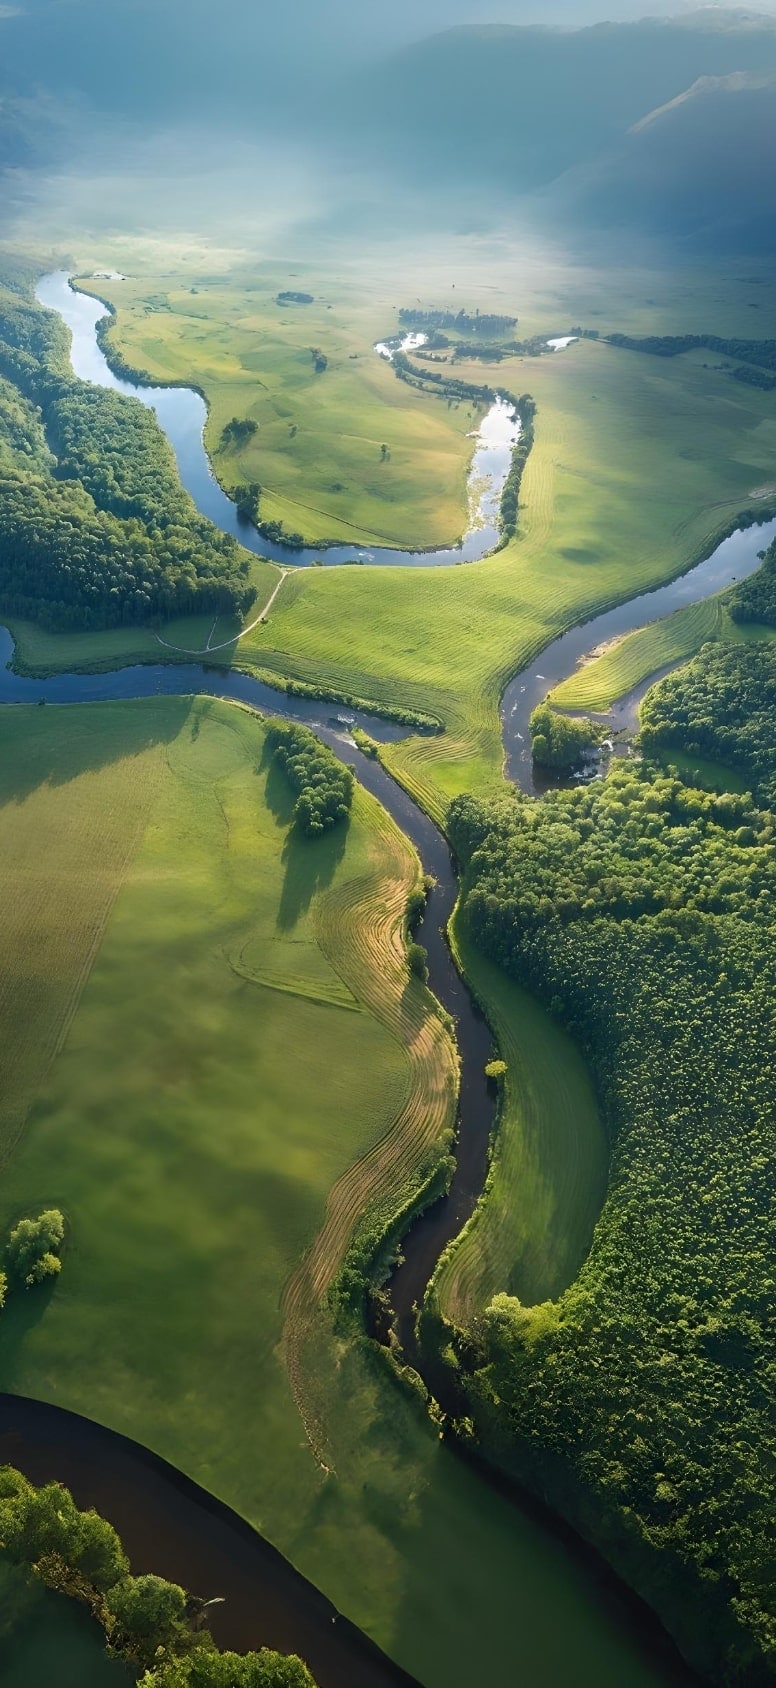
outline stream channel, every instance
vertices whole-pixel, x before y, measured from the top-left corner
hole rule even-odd
[[[303,1654],[322,1688],[363,1688],[411,1680],[347,1620],[266,1541],[236,1514],[151,1452],[108,1430],[50,1405],[3,1394],[0,1398],[0,1459],[14,1463],[36,1481],[58,1478],[70,1486],[80,1504],[95,1504],[118,1526],[137,1568],[152,1568],[207,1596],[215,1590],[228,1596],[212,1627],[219,1644],[244,1650],[264,1644]],[[428,950],[430,987],[456,1023],[462,1074],[456,1168],[450,1192],[414,1223],[402,1246],[403,1260],[389,1288],[402,1347],[423,1369],[414,1341],[413,1307],[420,1304],[440,1254],[474,1210],[486,1176],[494,1110],[483,1072],[492,1050],[490,1031],[456,969],[444,935],[457,898],[457,877],[445,837],[379,763],[362,755],[349,737],[352,722],[383,743],[403,737],[407,729],[352,709],[344,726],[335,706],[286,696],[243,673],[193,663],[134,666],[98,675],[61,674],[41,680],[17,676],[10,667],[14,641],[0,628],[0,704],[71,704],[166,695],[206,694],[243,702],[259,710],[303,721],[345,761],[411,839],[434,883],[417,937]],[[559,637],[508,686],[502,710],[507,771],[525,791],[533,790],[527,720],[533,707],[598,644],[719,591],[758,567],[758,554],[776,534],[776,521],[731,535],[706,561],[668,585],[630,601]],[[628,1679],[657,1687],[694,1681],[648,1610],[617,1583],[597,1555],[533,1502],[501,1486],[515,1504],[515,1528],[544,1548],[552,1540],[566,1577],[570,1566],[587,1600],[588,1623],[600,1631],[600,1688],[616,1688]],[[60,312],[73,334],[72,366],[78,375],[151,404],[175,448],[184,481],[203,514],[246,544],[245,529],[212,475],[203,442],[205,403],[194,390],[135,386],[112,375],[94,333],[105,307],[71,291],[65,271],[41,281],[37,298]],[[360,560],[440,564],[467,560],[461,548],[432,554],[357,552]],[[510,445],[501,440],[488,477],[492,521],[516,436],[513,425]],[[260,553],[298,564],[308,555],[266,546],[250,527]],[[486,520],[469,538],[480,556],[496,542]],[[353,560],[351,547],[327,551],[327,562]],[[574,1679],[574,1628],[568,1635],[569,1683]],[[556,1592],[548,1585],[543,1613],[555,1610]],[[535,1676],[529,1688],[559,1688],[556,1683]],[[524,1629],[530,1618],[517,1604],[516,1615]],[[476,471],[481,493],[484,472],[481,462]]]

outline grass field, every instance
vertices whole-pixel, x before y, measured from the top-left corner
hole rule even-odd
[[[437,739],[411,738],[385,753],[391,766],[438,819],[451,796],[462,789],[493,789],[500,779],[502,754],[497,702],[510,675],[567,625],[678,573],[707,551],[718,534],[757,491],[766,500],[776,457],[776,416],[771,395],[725,382],[723,375],[677,360],[642,357],[587,341],[553,357],[525,361],[512,374],[535,392],[539,405],[537,441],[525,475],[519,535],[504,551],[480,564],[442,569],[343,569],[298,571],[287,580],[266,625],[257,627],[235,650],[238,664],[340,687],[365,697],[430,710],[444,720],[447,732]],[[20,657],[50,668],[71,665],[77,645],[83,661],[121,662],[121,634],[85,636],[35,634],[31,647],[21,628]],[[129,630],[125,648],[137,660],[144,637]]]
[[[570,1038],[533,999],[479,952],[467,937],[460,920],[454,926],[455,943],[468,978],[478,996],[488,1003],[489,1018],[508,1069],[492,1165],[484,1200],[460,1238],[449,1248],[433,1282],[441,1313],[464,1329],[500,1290],[517,1296],[527,1306],[558,1297],[573,1281],[587,1253],[606,1192],[608,1171],[608,1147],[585,1065]]]
[[[661,669],[691,656],[704,644],[718,636],[723,618],[722,605],[717,598],[680,609],[670,616],[633,632],[592,656],[550,694],[553,704],[560,709],[606,711],[611,705]]]
[[[10,1302],[3,1316],[0,1386],[60,1403],[135,1436],[237,1507],[429,1688],[462,1688],[478,1678],[485,1649],[493,1674],[512,1667],[515,1588],[522,1592],[521,1657],[536,1688],[554,1688],[572,1656],[582,1688],[649,1687],[654,1672],[558,1547],[462,1467],[442,1444],[414,1394],[398,1389],[381,1356],[299,1312],[299,1273],[308,1300],[323,1295],[361,1208],[402,1200],[450,1122],[456,1076],[448,1038],[421,984],[407,979],[398,937],[405,897],[418,872],[413,852],[371,798],[359,791],[348,831],[311,846],[289,834],[290,795],[282,778],[263,764],[261,723],[241,710],[208,700],[155,700],[90,708],[5,710],[0,715],[4,777],[0,847],[17,838],[26,812],[43,840],[14,889],[26,912],[25,942],[47,963],[47,914],[40,902],[40,884],[53,877],[67,903],[88,902],[90,881],[110,869],[113,903],[98,949],[72,924],[70,974],[83,980],[66,1041],[48,1073],[26,1069],[27,1130],[4,1177],[0,1226],[42,1203],[56,1203],[68,1217],[68,1244],[61,1279],[38,1297]],[[136,813],[131,846],[117,865],[113,845],[119,784],[129,793],[119,816]],[[92,829],[74,863],[70,816],[89,808]],[[51,1014],[40,996],[27,1010],[42,1039]],[[315,1365],[315,1389],[287,1367],[296,1358]],[[546,1612],[561,1603],[565,1626],[547,1633]]]
[[[364,299],[351,284],[312,276],[313,305],[277,305],[280,290],[307,291],[307,277],[277,268],[243,283],[210,279],[192,289],[153,278],[99,284],[99,292],[120,310],[114,341],[129,364],[160,380],[194,380],[206,393],[209,409],[205,440],[219,478],[228,490],[241,483],[257,482],[262,486],[261,517],[279,521],[311,542],[335,539],[427,547],[455,543],[467,523],[466,479],[473,446],[466,436],[476,425],[479,413],[464,404],[456,408],[413,392],[371,348],[395,326],[395,302],[386,288]],[[256,422],[259,430],[241,448],[222,444],[223,427],[235,417]],[[328,360],[326,371],[316,374],[310,348],[320,348]]]
[[[582,665],[551,694],[553,704],[561,709],[603,712],[651,676],[696,654],[705,643],[721,640],[727,644],[776,639],[776,631],[761,624],[741,624],[734,622],[725,608],[724,599],[716,598],[680,609],[670,616],[637,630],[604,649]]]

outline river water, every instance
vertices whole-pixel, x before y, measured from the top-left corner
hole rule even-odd
[[[93,1498],[119,1527],[135,1557],[205,1593],[229,1591],[214,1625],[220,1641],[243,1649],[263,1643],[304,1652],[323,1688],[410,1680],[329,1607],[324,1598],[246,1524],[179,1473],[127,1440],[56,1408],[0,1396],[0,1457],[14,1461],[34,1478],[61,1475],[79,1497]],[[430,987],[454,1019],[463,1068],[456,1171],[450,1193],[415,1224],[403,1245],[405,1261],[392,1283],[392,1298],[404,1346],[414,1354],[412,1306],[421,1301],[440,1252],[470,1216],[485,1179],[493,1110],[483,1071],[491,1049],[490,1032],[455,968],[444,935],[457,895],[456,875],[445,838],[383,768],[357,751],[334,706],[285,696],[249,676],[212,667],[157,664],[97,675],[60,675],[44,680],[27,679],[0,668],[0,703],[74,703],[205,692],[305,721],[342,759],[355,765],[360,780],[384,805],[415,844],[425,868],[436,880],[418,936],[429,952]],[[526,791],[534,788],[526,735],[530,709],[598,643],[717,591],[757,567],[757,554],[776,533],[776,522],[727,538],[707,561],[668,586],[638,597],[559,638],[507,688],[503,705],[504,742],[509,773]],[[69,290],[64,272],[40,285],[42,303],[64,302],[63,316],[75,326],[74,367],[83,378],[101,381],[107,366],[93,334],[102,309]],[[654,1651],[659,1628],[638,1606],[629,1618],[634,1674],[657,1685],[694,1681],[668,1647]],[[595,1555],[580,1549],[575,1563],[583,1586],[589,1579],[591,1624],[601,1623],[601,1682],[612,1683],[608,1621],[597,1596],[602,1568]],[[179,419],[194,412],[180,403],[184,389],[157,389],[154,406],[180,457]],[[231,533],[236,513],[209,473],[200,509],[222,526],[213,509],[225,505]],[[402,737],[404,729],[355,710],[347,715],[381,741]],[[150,402],[149,390],[118,382],[109,372],[106,384]],[[521,1508],[520,1529],[547,1531],[547,1523],[532,1521],[531,1506]],[[0,664],[13,656],[10,636],[0,629]],[[428,560],[413,554],[391,553],[392,562]],[[569,1684],[574,1680],[573,1637],[569,1637]],[[202,407],[196,427],[197,452],[202,453]],[[553,1590],[548,1586],[545,1610],[552,1610]],[[622,1630],[623,1607],[612,1620]]]
[[[469,479],[469,528],[458,546],[429,551],[403,551],[395,548],[345,544],[320,544],[299,549],[265,539],[249,521],[243,519],[214,476],[203,441],[207,410],[203,396],[192,388],[135,383],[114,373],[97,340],[96,326],[111,313],[100,300],[72,288],[66,270],[45,275],[35,288],[38,302],[58,313],[72,334],[71,361],[77,377],[136,399],[154,411],[175,452],[181,479],[203,515],[251,551],[282,564],[303,568],[322,561],[328,566],[363,563],[393,566],[445,566],[479,560],[493,550],[500,542],[499,514],[500,500],[521,426],[512,404],[499,398],[486,414],[478,430]],[[389,343],[381,343],[375,354],[392,356]],[[422,343],[426,336],[411,336],[415,343]]]

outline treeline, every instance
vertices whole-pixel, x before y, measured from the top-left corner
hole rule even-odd
[[[421,390],[428,390],[428,383],[451,403],[467,402],[476,405],[491,406],[500,397],[513,405],[521,420],[520,438],[513,450],[510,469],[503,489],[500,506],[500,521],[504,537],[510,537],[516,532],[520,490],[527,461],[535,441],[536,403],[530,394],[523,394],[516,398],[487,385],[475,385],[456,378],[445,372],[417,368],[404,353],[396,352],[393,359],[393,366],[396,377]]]
[[[769,375],[763,370],[749,365],[741,365],[731,371],[732,378],[742,383],[768,391],[776,390],[776,375]]]
[[[446,310],[426,310],[408,308],[399,310],[399,320],[403,328],[419,331],[430,330],[449,330],[486,337],[495,337],[505,334],[516,327],[518,319],[511,316],[491,314],[468,313],[462,308],[457,314]]]
[[[641,707],[640,740],[645,755],[674,748],[741,770],[759,800],[776,808],[776,644],[763,642],[744,646],[708,645],[687,665],[648,693]]]
[[[733,620],[740,623],[758,622],[776,627],[776,540],[766,551],[761,568],[737,586],[728,601],[729,610]]]
[[[300,1660],[266,1650],[245,1656],[220,1653],[203,1625],[204,1605],[180,1587],[154,1575],[134,1576],[116,1530],[94,1510],[79,1511],[69,1491],[56,1482],[37,1489],[13,1467],[0,1467],[0,1548],[11,1563],[29,1570],[47,1586],[84,1604],[104,1630],[108,1654],[125,1660],[140,1676],[140,1688],[315,1688],[312,1676]]]
[[[277,720],[269,722],[266,737],[267,747],[283,770],[298,795],[294,810],[294,820],[307,837],[317,837],[348,819],[353,800],[354,774],[307,728],[297,723]]]
[[[612,1146],[609,1193],[588,1259],[574,1285],[557,1302],[526,1309],[514,1296],[499,1296],[457,1346],[478,1436],[489,1456],[531,1480],[595,1535],[683,1640],[702,1670],[724,1683],[764,1682],[776,1661],[776,1590],[771,1576],[776,1478],[776,1428],[773,1417],[772,1265],[776,1249],[773,1094],[776,1078],[773,1002],[776,989],[776,864],[774,816],[754,808],[751,798],[690,790],[677,779],[618,764],[605,782],[535,802],[508,794],[487,804],[460,797],[451,806],[448,834],[465,871],[464,910],[471,935],[487,954],[538,996],[572,1033],[592,1068]]]
[[[500,503],[500,519],[504,537],[511,537],[516,533],[519,510],[519,499],[524,472],[535,441],[536,403],[530,394],[522,394],[514,403],[521,422],[520,436],[513,450],[509,473],[505,482]]]
[[[737,359],[743,364],[754,364],[766,369],[776,370],[776,339],[754,340],[707,335],[689,334],[681,336],[651,336],[639,337],[618,333],[613,333],[605,337],[610,345],[653,355],[672,358],[692,350],[704,349]],[[742,378],[739,372],[735,370],[738,379]]]
[[[74,380],[67,370],[67,341],[55,316],[8,298],[0,300],[0,462],[0,601],[5,611],[32,617],[56,628],[101,628],[198,611],[239,613],[250,603],[249,561],[234,540],[221,534],[199,515],[180,483],[172,452],[152,413],[137,402]]]
[[[446,372],[428,369],[419,369],[412,364],[407,354],[398,351],[394,354],[392,366],[397,377],[422,388],[429,384],[438,387],[447,398],[453,401],[467,401],[475,404],[490,405],[499,397],[497,390],[486,384],[478,385],[457,378]]]

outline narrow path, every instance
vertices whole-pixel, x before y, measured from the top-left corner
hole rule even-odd
[[[165,640],[158,634],[154,634],[156,641],[164,648],[182,654],[201,656],[218,652],[237,644],[266,619],[287,577],[295,571],[291,568],[287,567],[280,570],[281,578],[264,607],[249,625],[242,628],[238,634],[216,645],[210,643],[219,618],[218,615],[211,628],[206,646],[202,648],[179,647]]]

